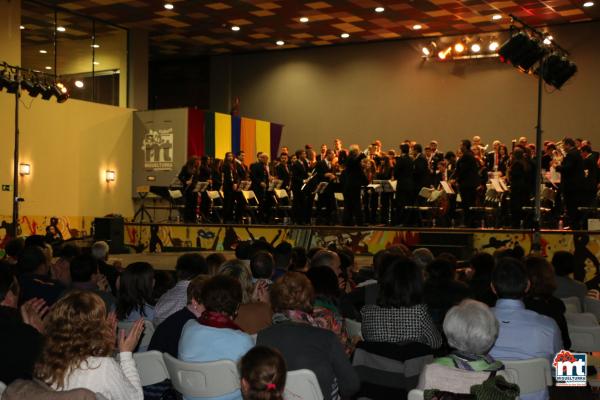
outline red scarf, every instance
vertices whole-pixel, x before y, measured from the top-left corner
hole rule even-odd
[[[221,313],[216,312],[212,311],[204,311],[198,319],[198,322],[203,325],[216,328],[225,328],[235,330],[242,330],[238,325],[234,323],[232,319]]]

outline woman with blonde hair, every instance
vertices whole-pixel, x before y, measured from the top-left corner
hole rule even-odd
[[[46,318],[46,341],[35,370],[35,376],[57,390],[64,391],[76,388],[85,388],[102,395],[109,400],[143,400],[143,393],[141,383],[132,354],[138,342],[144,327],[143,319],[136,321],[128,336],[121,330],[118,339],[119,361],[114,360],[116,317],[111,313],[108,318],[103,300],[95,293],[75,290],[69,293],[55,304]]]

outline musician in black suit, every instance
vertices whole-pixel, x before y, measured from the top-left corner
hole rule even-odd
[[[556,169],[561,175],[561,185],[560,185],[564,200],[568,222],[569,226],[573,229],[579,229],[580,225],[580,214],[577,208],[583,205],[584,201],[584,197],[582,191],[584,184],[584,166],[582,157],[575,145],[575,140],[566,137],[563,141],[563,147],[566,153],[561,164]]]
[[[413,198],[417,200],[419,192],[421,188],[430,186],[430,172],[427,159],[425,157],[422,152],[422,146],[419,144],[415,144],[413,148],[414,156],[413,178],[414,184]]]
[[[349,226],[354,224],[359,225],[363,225],[363,216],[361,204],[361,188],[367,184],[367,178],[362,168],[361,161],[366,155],[360,152],[358,146],[354,145],[350,147],[350,152],[345,163],[345,168],[342,174],[342,179],[344,202],[343,224]]]
[[[199,161],[197,157],[192,157],[185,164],[178,175],[178,178],[183,188],[183,194],[185,201],[185,205],[183,214],[184,222],[189,223],[193,223],[197,222],[196,208],[198,204],[198,195],[193,190],[198,180],[198,171]]]
[[[494,140],[492,144],[492,151],[488,152],[485,157],[485,165],[488,171],[494,171],[498,170],[501,162],[501,158],[499,153],[500,149],[501,142],[498,140]]]
[[[327,149],[324,158],[317,162],[315,169],[316,176],[314,179],[318,186],[321,182],[326,182],[327,186],[322,193],[318,194],[318,201],[317,205],[318,215],[318,223],[326,225],[335,224],[335,203],[334,192],[332,183],[336,180],[336,176],[334,172],[333,163],[335,156],[333,149]]]
[[[248,167],[245,163],[245,152],[243,151],[239,151],[236,158],[235,163],[236,168],[238,177],[240,181],[250,180],[249,179],[249,171]]]
[[[239,178],[233,153],[229,152],[225,154],[225,160],[222,167],[222,174],[223,206],[223,218],[225,223],[231,223],[233,220],[234,203],[236,202],[238,196],[236,195],[239,183]],[[239,218],[242,215],[238,215]]]
[[[268,223],[269,215],[270,202],[267,196],[267,191],[270,179],[270,175],[268,169],[268,154],[261,152],[257,155],[258,161],[250,166],[251,189],[255,194],[259,202],[260,218],[261,222]]]
[[[454,177],[458,184],[462,207],[464,214],[465,224],[468,228],[473,226],[473,215],[469,207],[475,206],[476,200],[477,189],[480,184],[479,166],[471,149],[471,144],[469,140],[465,139],[461,143],[462,156],[457,161]]]
[[[431,158],[429,161],[429,167],[432,172],[435,172],[437,168],[438,163],[443,160],[444,160],[444,153],[438,150],[438,142],[434,140],[432,140],[429,145],[429,146],[431,153]]]
[[[409,213],[405,212],[405,207],[412,205],[414,198],[414,177],[413,173],[414,169],[414,163],[409,154],[410,148],[406,142],[400,145],[401,156],[397,157],[393,172],[397,184],[396,189],[396,223],[400,225],[405,225],[408,221]]]
[[[599,169],[597,161],[595,159],[590,145],[584,144],[580,149],[583,160],[584,172],[585,179],[583,193],[584,191],[585,200],[584,205],[587,207],[591,207],[596,205],[599,179]]]
[[[308,177],[308,170],[305,163],[306,159],[306,150],[297,150],[295,153],[297,160],[292,164],[291,171],[291,187],[293,195],[293,200],[292,207],[294,222],[301,225],[308,223],[310,215],[310,209],[307,213],[306,206],[306,197],[302,189],[304,185],[305,181]]]
[[[517,146],[514,150],[508,176],[510,184],[511,195],[510,196],[511,224],[513,228],[519,228],[524,218],[523,207],[528,205],[530,201],[532,187],[531,183],[532,169],[530,164],[525,157],[523,147]]]
[[[286,153],[282,153],[279,158],[279,162],[275,168],[275,175],[278,179],[282,181],[281,188],[287,190],[290,188],[291,180],[291,173],[288,154]]]

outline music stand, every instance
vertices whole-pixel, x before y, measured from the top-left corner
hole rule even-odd
[[[441,181],[440,184],[442,187],[443,191],[447,194],[455,194],[454,190],[453,189],[450,184],[446,181]]]
[[[150,223],[154,222],[151,215],[146,208],[145,204],[145,200],[150,193],[150,186],[146,185],[142,186],[137,186],[136,191],[140,199],[140,205],[138,209],[134,215],[132,220],[134,223],[139,216],[140,220],[140,225],[144,220],[144,216],[148,217]]]

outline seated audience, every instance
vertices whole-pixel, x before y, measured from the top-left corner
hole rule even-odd
[[[491,357],[488,353],[495,341],[498,334],[499,324],[495,316],[488,306],[481,302],[475,300],[467,299],[448,311],[443,322],[443,329],[450,347],[454,349],[448,356],[435,359],[433,363],[426,366],[420,376],[418,388],[422,390],[435,389],[455,393],[470,393],[471,386],[480,384],[490,376],[490,372],[497,371],[504,369],[503,364]]]
[[[434,261],[435,258],[433,254],[429,249],[425,248],[418,248],[413,251],[413,259],[415,262],[422,270],[426,270],[426,268],[430,263]]]
[[[285,362],[279,351],[268,347],[258,346],[253,348],[244,355],[240,361],[241,391],[244,400],[282,400],[284,392],[287,374],[287,370]]]
[[[272,311],[270,304],[268,303],[269,297],[268,293],[269,289],[264,281],[258,282],[256,285],[252,283],[252,278],[250,270],[243,262],[234,259],[225,262],[220,268],[219,275],[229,276],[238,280],[242,288],[242,301],[234,321],[243,331],[251,335],[271,325]]]
[[[177,261],[175,269],[177,280],[176,285],[161,296],[155,307],[154,325],[158,325],[171,315],[176,312],[184,308],[188,304],[187,291],[187,287],[192,279],[201,274],[208,274],[208,266],[204,257],[198,253],[187,253],[180,256]]]
[[[333,332],[313,326],[311,313],[314,293],[311,283],[305,275],[297,272],[288,272],[275,282],[271,290],[271,303],[275,312],[273,316],[273,325],[259,332],[257,338],[257,345],[273,347],[279,350],[282,354],[289,370],[308,369],[314,372],[318,379],[325,400],[344,398],[349,398],[358,391],[360,383],[357,374],[350,363],[338,338]]]
[[[118,294],[116,308],[116,314],[119,321],[123,321],[132,322],[142,318],[149,321],[154,321],[155,313],[152,303],[152,296],[154,284],[154,269],[149,263],[143,262],[135,262],[128,265],[119,278],[118,285]]]
[[[554,296],[558,298],[577,297],[579,300],[582,307],[588,290],[584,283],[572,279],[569,275],[573,273],[576,262],[574,255],[567,251],[556,251],[552,258],[552,263],[555,272],[556,288]]]
[[[285,241],[283,241],[274,248],[273,252],[273,256],[275,264],[275,270],[273,276],[273,280],[275,280],[287,272],[290,264],[292,252],[292,247],[290,243]]]
[[[561,332],[562,341],[565,349],[569,349],[571,345],[567,324],[565,317],[566,308],[563,302],[554,296],[553,297],[556,287],[555,279],[552,267],[546,259],[541,257],[530,256],[525,259],[525,266],[527,270],[531,286],[524,300],[525,305],[527,309],[552,318],[558,326]]]
[[[34,365],[42,349],[42,342],[43,324],[41,318],[47,310],[44,301],[36,298],[30,300],[18,308],[19,298],[19,285],[8,263],[0,262],[0,361],[0,381],[7,385],[18,379],[32,379]]]
[[[374,342],[386,342],[390,343],[409,342],[419,342],[427,345],[434,349],[439,348],[442,344],[442,339],[424,303],[423,294],[423,271],[411,260],[403,257],[399,257],[381,271],[378,282],[379,286],[379,292],[376,304],[364,306],[361,311],[362,317],[362,332],[364,340]]]
[[[79,290],[83,290],[90,291],[98,295],[105,302],[105,307],[109,312],[114,309],[116,301],[110,290],[110,287],[106,278],[98,273],[98,262],[92,255],[78,255],[70,262],[71,288]]]
[[[336,276],[340,279],[342,275],[341,265],[341,261],[339,255],[333,251],[322,249],[318,249],[310,259],[310,268],[314,267],[325,266],[330,268],[334,272]]]
[[[57,392],[44,383],[37,380],[28,380],[18,379],[8,386],[2,395],[2,400],[21,400],[25,399],[30,400],[103,400],[104,397],[101,398],[88,389],[75,389],[67,391]]]
[[[126,338],[124,331],[120,331],[118,338],[119,362],[113,358],[115,347],[115,320],[107,317],[105,306],[101,298],[94,293],[83,291],[71,291],[58,301],[51,309],[46,320],[46,334],[44,348],[35,369],[35,376],[56,390],[69,390],[77,388],[85,388],[102,395],[107,399],[143,399],[143,393],[137,369],[131,352],[136,347],[144,327],[143,320],[137,320]]]
[[[76,246],[72,244],[65,244],[58,249],[59,258],[57,259],[51,267],[52,276],[63,284],[67,287],[71,285],[70,264],[73,259],[77,256],[81,254],[80,249]]]
[[[250,262],[250,267],[252,274],[253,282],[258,282],[264,280],[266,283],[271,284],[275,266],[274,260],[272,255],[266,251],[256,251],[251,257]]]
[[[220,267],[226,260],[225,256],[221,253],[220,253],[214,252],[216,253],[212,253],[206,257],[206,261],[208,269],[208,275],[212,276],[216,275],[218,270]]]
[[[199,318],[205,309],[201,301],[201,291],[204,284],[209,278],[207,275],[200,275],[191,280],[187,288],[187,306],[176,312],[171,315],[159,325],[157,326],[149,344],[148,351],[155,350],[165,353],[169,353],[174,357],[178,357],[178,345],[184,325],[190,320]]]
[[[492,275],[492,288],[498,297],[495,307],[493,311],[500,324],[498,337],[489,355],[501,360],[522,360],[536,358],[547,358],[551,363],[555,355],[563,348],[560,331],[555,321],[548,317],[526,309],[523,299],[530,288],[530,282],[525,268],[522,262],[509,256],[500,259]],[[521,396],[521,400],[548,399],[548,391],[545,389],[536,393]]]
[[[48,261],[44,252],[40,247],[34,245],[26,247],[20,255],[18,264],[19,282],[21,290],[20,296],[20,302],[23,303],[33,298],[40,298],[44,300],[48,306],[54,304],[63,293],[66,287],[63,284],[49,277],[49,266]]]
[[[176,283],[174,275],[171,271],[159,270],[154,270],[154,282],[151,299],[151,304],[156,304],[161,297],[170,290],[175,287]]]
[[[117,291],[116,282],[118,277],[120,273],[119,269],[120,265],[116,263],[112,265],[108,263],[108,260],[110,249],[109,245],[104,241],[98,241],[93,244],[91,248],[91,252],[92,256],[98,260],[99,266],[99,272],[106,277],[108,281],[112,291],[113,295],[117,296]]]
[[[470,261],[470,265],[474,272],[469,282],[469,286],[472,298],[473,298],[486,304],[491,307],[495,306],[496,300],[496,295],[492,292],[491,285],[492,273],[494,269],[495,262],[494,257],[490,254],[482,252],[473,256]]]
[[[303,247],[294,247],[291,252],[290,259],[290,263],[288,267],[288,271],[292,271],[303,272],[307,269],[308,259],[306,251]]]
[[[25,242],[23,238],[16,238],[12,239],[6,244],[4,249],[5,253],[3,260],[1,260],[5,262],[12,266],[17,265],[19,256],[25,247]]]
[[[201,299],[205,309],[200,318],[190,320],[184,325],[179,344],[178,358],[187,362],[206,362],[226,359],[236,362],[250,349],[254,346],[254,341],[249,335],[241,331],[240,327],[232,320],[242,300],[242,288],[238,280],[228,276],[218,275],[207,280],[201,290]],[[219,399],[240,399],[240,390],[219,397]]]

